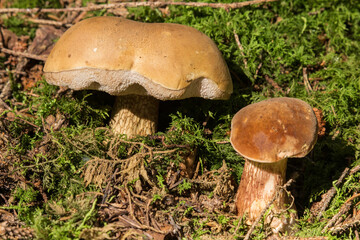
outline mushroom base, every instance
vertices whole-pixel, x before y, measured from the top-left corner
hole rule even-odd
[[[280,189],[276,186],[282,186],[285,182],[287,158],[275,163],[262,163],[246,160],[236,198],[236,207],[238,216],[246,215],[248,224],[252,224],[256,220],[263,210],[273,198],[276,193]],[[286,211],[290,204],[292,204],[291,209],[295,208],[287,195],[284,191],[281,191],[273,204],[273,207],[265,222],[270,225],[274,233],[283,232],[288,231],[294,223],[296,218],[296,214],[291,213],[289,218],[284,216],[288,214]]]
[[[156,131],[158,119],[159,100],[156,99],[150,96],[130,95],[124,96],[117,96],[115,100],[111,118],[110,125],[114,133],[121,134],[126,134],[130,138],[134,137],[138,135],[143,136],[154,134]]]

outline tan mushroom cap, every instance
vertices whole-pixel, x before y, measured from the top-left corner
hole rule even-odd
[[[311,151],[317,140],[317,120],[311,106],[302,100],[283,97],[285,98],[274,98],[249,105],[243,108],[233,117],[231,127],[231,144],[238,153],[249,160],[260,162],[276,162],[285,158],[298,157],[304,157]]]
[[[113,95],[125,95],[129,94],[150,95],[162,100],[179,99],[190,97],[202,97],[210,99],[227,99],[232,92],[232,83],[228,68],[220,52],[214,42],[204,34],[193,28],[184,25],[163,23],[143,23],[116,17],[95,17],[81,21],[66,31],[58,41],[48,57],[44,68],[45,76],[48,82],[55,85],[66,86],[76,90],[86,89],[101,90]]]

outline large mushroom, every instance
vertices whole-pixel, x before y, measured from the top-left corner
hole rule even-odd
[[[94,17],[79,22],[66,31],[53,48],[45,64],[44,71],[46,80],[51,84],[62,86],[66,86],[75,90],[100,90],[116,96],[110,124],[115,133],[126,134],[130,137],[155,133],[158,115],[158,100],[172,100],[193,97],[200,97],[210,99],[228,99],[232,91],[232,83],[228,68],[218,48],[210,38],[196,29],[184,25],[161,23],[143,23],[116,17]]]
[[[279,189],[277,187],[285,184],[286,176],[287,158],[301,158],[307,155],[311,151],[317,140],[317,120],[312,108],[309,104],[299,99],[283,97],[266,100],[246,106],[236,113],[232,120],[230,140],[233,147],[237,152],[245,158],[245,163],[240,183],[236,197],[236,204],[237,214],[241,216],[246,215],[249,224],[254,222]],[[290,217],[276,217],[269,221],[274,232],[283,231],[288,228],[294,222],[296,215],[290,213]],[[276,200],[272,209],[273,214],[268,219],[285,211],[292,203],[283,191]]]

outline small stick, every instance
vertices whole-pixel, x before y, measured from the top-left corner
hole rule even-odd
[[[320,201],[323,201],[323,204],[317,216],[318,219],[320,219],[323,213],[330,203],[332,199],[336,192],[336,187],[338,187],[347,175],[349,171],[349,168],[345,168],[341,175],[333,187],[326,193],[325,198]]]
[[[344,231],[349,228],[352,227],[354,227],[360,224],[360,220],[353,220],[355,221],[345,223],[340,226],[332,227],[334,228],[329,229],[330,232],[336,234],[340,232]]]
[[[14,118],[14,119],[18,119],[23,122],[32,126],[37,129],[41,128],[40,127],[31,122],[28,121],[15,115]],[[11,111],[13,110],[13,109],[0,98],[0,106],[2,106]],[[24,116],[21,112],[14,110],[17,115],[22,116]]]
[[[360,170],[360,165],[358,165],[354,167],[350,170],[349,175],[352,175]]]
[[[335,226],[340,224],[344,219],[341,215],[336,221],[334,224],[331,224]]]
[[[42,61],[46,61],[47,57],[46,55],[38,55],[27,53],[15,51],[5,48],[0,48],[0,52],[1,50],[2,52],[16,56],[28,58],[37,60]]]
[[[281,87],[271,78],[267,75],[265,75],[265,79],[269,84],[282,93],[285,94],[285,93]]]
[[[358,230],[356,230],[354,231],[356,239],[356,240],[360,240],[359,235],[359,234]]]
[[[11,110],[13,109],[0,98],[0,106],[2,106],[9,110]]]
[[[259,72],[261,68],[263,63],[261,61],[257,68],[254,76],[254,79],[257,79],[258,75]],[[260,58],[261,60],[261,55]]]
[[[295,180],[291,179],[285,183],[274,195],[274,196],[271,200],[262,211],[255,221],[251,226],[251,227],[247,233],[244,238],[244,240],[249,240],[251,236],[252,233],[259,222],[265,213],[273,203],[280,194],[280,192],[286,190],[286,188],[290,186],[294,181]]]
[[[31,18],[27,19],[27,20],[33,23],[47,25],[59,26],[58,27],[64,26],[68,28],[69,28],[73,25],[71,24],[69,24],[62,22],[50,20],[38,19],[32,18]]]
[[[310,93],[312,90],[313,92],[313,90],[308,79],[307,69],[305,66],[303,69],[303,79],[306,91],[308,92],[306,93]]]
[[[162,2],[158,1],[152,2],[127,2],[107,4],[99,5],[95,5],[84,7],[77,7],[57,9],[34,8],[28,9],[12,8],[8,8],[0,9],[0,14],[7,13],[26,13],[30,14],[35,13],[49,13],[70,12],[89,11],[93,11],[107,9],[111,9],[125,7],[139,7],[143,6],[154,7],[164,7],[172,5],[180,6],[201,7],[221,8],[226,9],[236,9],[251,5],[279,1],[277,0],[254,0],[252,1],[239,2],[231,3],[216,3],[194,2]]]
[[[246,70],[248,68],[247,63],[247,61],[244,53],[244,49],[239,39],[239,37],[234,28],[233,32],[235,39],[236,42],[240,51],[240,52],[243,57],[243,62]]]
[[[9,73],[9,72],[13,74],[26,75],[27,73],[23,71],[9,70],[0,70],[0,74],[2,74]]]
[[[356,193],[358,194],[355,194],[344,202],[347,203],[351,201],[357,197],[359,197],[360,195],[360,193]]]
[[[320,77],[316,77],[314,78],[308,78],[310,82],[311,81],[320,81],[325,79]]]
[[[321,232],[323,233],[330,227],[332,227],[339,217],[345,213],[349,210],[351,206],[351,202],[345,202],[340,209],[338,213],[333,216],[332,218],[326,225]]]

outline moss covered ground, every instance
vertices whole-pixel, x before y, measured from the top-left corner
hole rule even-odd
[[[317,110],[321,124],[317,145],[306,158],[289,160],[287,178],[296,180],[288,189],[294,197],[299,217],[296,231],[284,235],[286,239],[298,237],[317,239],[359,239],[360,205],[360,2],[356,0],[282,0],[249,5],[240,8],[195,6],[127,7],[87,11],[20,12],[24,8],[58,8],[81,7],[110,4],[106,1],[13,0],[1,2],[2,10],[19,9],[11,13],[0,11],[0,77],[0,239],[11,239],[15,236],[26,239],[243,239],[250,230],[243,219],[235,216],[234,199],[245,161],[233,149],[229,142],[230,123],[234,114],[246,105],[274,97],[292,97],[304,100]],[[126,17],[135,21],[177,23],[194,27],[209,36],[217,45],[229,66],[235,90],[227,101],[196,99],[160,102],[159,130],[155,135],[130,139],[112,134],[108,126],[113,97],[104,93],[92,91],[74,91],[49,85],[42,76],[43,59],[52,45],[71,24],[88,17],[105,15]],[[271,229],[261,220],[251,232],[251,239],[271,239]],[[192,157],[198,164],[193,177],[188,177],[183,162]],[[229,4],[232,0],[224,0],[216,3]],[[33,54],[20,57],[19,52]]]

